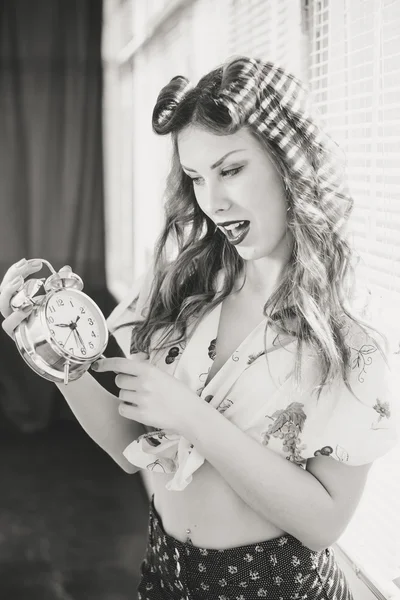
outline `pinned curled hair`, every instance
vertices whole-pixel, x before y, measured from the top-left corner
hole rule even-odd
[[[276,64],[246,57],[237,57],[207,74],[193,87],[185,77],[175,76],[160,92],[153,113],[153,130],[160,135],[172,134],[173,146],[172,168],[168,178],[165,208],[166,222],[156,247],[154,279],[146,319],[136,323],[132,335],[131,349],[148,352],[155,332],[166,328],[179,341],[185,337],[189,321],[193,318],[200,318],[231,292],[244,267],[243,259],[197,204],[191,180],[181,168],[178,151],[178,133],[188,126],[193,125],[219,135],[230,135],[245,126],[256,138],[277,166],[284,182],[290,211],[287,225],[294,239],[293,252],[279,286],[266,302],[264,310],[268,326],[297,336],[296,375],[300,376],[301,350],[303,341],[313,348],[321,361],[321,378],[318,390],[340,374],[347,386],[351,350],[346,343],[345,331],[350,321],[365,331],[377,330],[353,311],[352,303],[355,298],[354,278],[356,257],[347,240],[346,225],[354,204],[346,185],[342,153],[308,109],[309,96],[299,80]],[[225,274],[221,297],[215,298],[215,277],[222,268]],[[178,255],[171,260],[167,255],[167,248],[171,240],[175,243]]]
[[[158,97],[157,103],[153,111],[152,124],[154,132],[160,135],[164,135],[170,133],[174,128],[174,117],[176,109],[179,104],[183,99],[188,90],[192,88],[192,86],[188,80],[188,79],[182,76],[176,76],[170,81],[169,85],[163,88]]]

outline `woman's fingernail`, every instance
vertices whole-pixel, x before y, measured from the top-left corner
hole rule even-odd
[[[92,363],[90,368],[93,370],[97,370],[98,368],[98,364],[99,363],[96,362]]]
[[[38,259],[30,261],[29,262],[30,266],[38,266],[42,264],[42,261]]]

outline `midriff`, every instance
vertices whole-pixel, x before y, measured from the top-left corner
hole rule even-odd
[[[188,535],[195,546],[212,549],[223,549],[265,541],[281,536],[286,532],[277,527],[250,508],[226,482],[217,471],[209,462],[205,462],[193,475],[193,479],[183,491],[169,491],[164,487],[172,476],[158,473],[151,473],[151,485],[154,496],[155,507],[161,517],[164,529],[168,534],[183,542],[187,540]],[[190,535],[185,531],[189,529]]]

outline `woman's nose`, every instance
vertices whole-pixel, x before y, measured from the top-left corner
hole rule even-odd
[[[216,214],[220,211],[224,211],[231,206],[231,201],[225,189],[221,186],[214,186],[208,188],[206,202],[207,207],[207,211],[210,215]]]

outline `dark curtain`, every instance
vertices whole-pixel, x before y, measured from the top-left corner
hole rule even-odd
[[[22,258],[46,258],[57,269],[68,263],[83,279],[86,290],[107,316],[116,303],[106,289],[105,272],[102,148],[102,75],[101,52],[102,0],[0,0],[0,280],[11,264]],[[20,357],[12,341],[0,330],[0,403],[5,417],[23,430],[37,430],[46,426],[64,404],[55,385],[34,374]],[[50,275],[46,267],[37,276]]]

